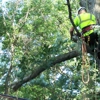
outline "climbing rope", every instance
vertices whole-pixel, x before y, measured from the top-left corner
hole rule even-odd
[[[90,62],[89,58],[87,54],[86,44],[84,40],[84,37],[82,40],[82,80],[84,84],[88,84],[89,80],[90,80],[89,71]]]
[[[82,38],[82,79],[83,83],[88,84],[89,80],[90,80],[89,71],[90,62],[89,58],[87,54],[86,44],[84,38]],[[93,25],[93,27],[92,25],[93,29],[100,29],[100,26],[98,25]],[[94,33],[96,31],[100,37],[100,32],[97,32],[97,30],[94,30]],[[90,37],[88,35],[88,43],[90,41]],[[96,52],[97,51],[94,52],[95,55],[94,55],[96,60]],[[96,61],[95,59],[95,71],[96,69]],[[95,82],[96,80],[96,76],[95,77]],[[96,74],[96,70],[95,73]],[[98,49],[98,48],[97,47],[97,49]]]

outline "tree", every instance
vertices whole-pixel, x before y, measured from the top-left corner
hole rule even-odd
[[[3,43],[2,49],[4,53],[1,58],[1,66],[2,73],[1,71],[0,76],[2,76],[1,80],[2,84],[1,84],[0,88],[2,88],[1,92],[7,94],[12,94],[16,95],[16,91],[15,93],[12,92],[12,88],[15,92],[17,89],[19,97],[20,96],[28,96],[29,91],[33,91],[34,89],[35,93],[29,98],[34,99],[38,99],[38,93],[40,93],[39,98],[46,100],[46,98],[48,98],[53,100],[62,99],[63,97],[63,100],[67,98],[72,99],[76,98],[80,99],[84,97],[83,96],[80,92],[88,92],[87,95],[94,92],[93,89],[96,89],[91,87],[92,91],[87,91],[91,86],[94,86],[94,82],[91,80],[92,84],[91,84],[86,87],[84,85],[81,81],[80,66],[81,68],[81,58],[80,60],[81,51],[77,49],[80,48],[80,44],[77,45],[77,44],[69,40],[69,29],[71,24],[69,19],[68,16],[68,11],[67,6],[65,6],[63,1],[61,0],[54,0],[56,1],[48,0],[41,0],[37,1],[37,0],[32,1],[34,0],[26,1],[28,0],[20,1],[22,0],[16,1],[18,0],[6,3],[6,11],[2,17],[4,19],[3,24],[4,22],[4,28],[6,28],[6,33],[2,27],[2,31],[6,34],[2,34],[2,45]],[[71,1],[71,7],[73,14],[72,18],[73,17],[75,16],[75,10],[72,10],[78,8],[75,2]],[[81,0],[81,5],[85,3],[86,2]],[[95,73],[91,72],[92,73],[91,77]],[[85,87],[83,88],[81,90],[81,87]],[[52,91],[54,93],[51,95]],[[79,93],[78,97],[76,95]],[[24,92],[27,90],[27,93]],[[96,4],[98,4],[97,2],[96,0]],[[44,94],[43,96],[40,94]],[[95,65],[90,64],[93,66]],[[60,75],[58,73],[59,71]],[[80,85],[80,87],[77,86]],[[77,93],[74,92],[77,91]],[[93,61],[92,59],[91,62]],[[99,79],[98,82],[99,84]],[[57,96],[60,95],[59,97]]]

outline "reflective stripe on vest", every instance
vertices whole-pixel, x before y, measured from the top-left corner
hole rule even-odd
[[[80,21],[79,26],[81,26],[81,23],[91,20],[93,21],[95,20],[92,20],[92,14],[90,14],[90,18],[85,20],[82,20],[80,16],[79,15],[79,19]]]

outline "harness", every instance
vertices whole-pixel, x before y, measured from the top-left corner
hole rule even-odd
[[[91,25],[84,27],[82,30],[82,34],[84,34],[89,31],[93,29],[92,25]]]
[[[93,22],[91,26],[91,24],[86,26],[82,28],[82,34],[83,36],[87,36],[91,34],[92,32],[93,34],[93,27],[92,26],[94,25]],[[86,23],[87,22],[88,24],[88,21],[93,21],[94,23],[93,17],[92,19],[92,14],[91,14],[88,16],[90,17],[84,20],[83,21],[80,15],[79,17],[79,21],[80,19],[79,25],[81,28],[82,23]]]
[[[82,35],[86,37],[87,36],[88,36],[94,32],[93,29],[92,25],[88,25],[90,26],[86,26],[86,27],[82,29]]]

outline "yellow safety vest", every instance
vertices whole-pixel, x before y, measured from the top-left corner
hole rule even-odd
[[[81,14],[74,19],[74,23],[75,25],[80,27],[80,29],[82,29],[87,26],[91,25],[96,24],[96,19],[94,15],[89,13],[83,13]],[[91,30],[87,32],[82,35],[87,36],[92,33],[93,33],[93,30]]]

